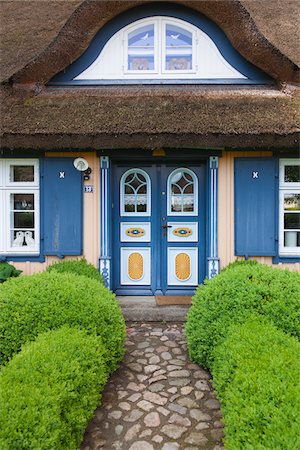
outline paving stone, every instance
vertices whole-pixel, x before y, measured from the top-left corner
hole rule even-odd
[[[118,398],[119,400],[127,396],[129,394],[125,391],[119,391],[117,395],[118,395]]]
[[[147,375],[137,374],[137,379],[141,382],[143,382],[148,379],[148,376]]]
[[[156,404],[160,406],[164,406],[167,402],[167,399],[159,395],[159,394],[148,391],[146,391],[143,395],[144,399]]]
[[[170,364],[177,366],[184,366],[185,364],[185,362],[178,358],[176,359],[172,359],[168,362],[170,362]]]
[[[184,407],[174,403],[168,405],[169,410],[176,412],[180,413],[178,414],[184,414],[182,415],[186,414],[187,410],[188,409]]]
[[[108,414],[108,418],[117,420],[121,418],[122,414],[122,412],[117,410],[113,411],[112,411]]]
[[[198,405],[195,401],[188,397],[183,397],[179,399],[178,398],[177,402],[179,405],[189,408],[187,409],[196,408],[198,407]]]
[[[166,336],[162,336],[160,339],[160,341],[164,342],[167,341],[168,341],[168,337]]]
[[[163,437],[159,435],[155,435],[152,439],[152,441],[156,442],[157,443],[161,443],[163,441]]]
[[[113,441],[112,447],[116,450],[122,450],[122,445],[124,444],[120,441],[115,441],[114,443]]]
[[[131,407],[132,406],[128,403],[126,402],[122,402],[118,405],[122,410],[126,411],[130,411]]]
[[[199,409],[191,409],[190,411],[190,415],[191,417],[199,422],[211,421],[211,416],[203,412]]]
[[[144,352],[151,353],[154,351],[154,347],[148,347],[144,350],[146,351]]]
[[[159,383],[155,383],[151,385],[147,388],[152,392],[161,392],[165,388],[163,384]]]
[[[180,397],[180,394],[175,394],[171,396],[169,400],[170,402],[174,402],[176,399]]]
[[[172,394],[173,394],[177,393],[178,389],[175,387],[171,387],[173,388],[170,388],[166,391],[168,392]]]
[[[139,398],[141,398],[142,395],[139,393],[134,393],[136,394],[132,394],[130,397],[129,396],[127,400],[132,402],[136,402]]]
[[[180,415],[176,413],[175,413],[171,415],[171,416],[168,420],[169,423],[172,423],[186,427],[187,427],[191,426],[191,422],[187,417],[183,417]]]
[[[155,383],[155,382],[163,380],[165,380],[168,378],[164,375],[160,375],[155,377],[154,377],[150,379],[149,378],[149,382],[148,380],[149,384]]]
[[[149,360],[149,363],[152,364],[158,364],[160,362],[160,358],[156,355],[152,356]]]
[[[199,391],[195,391],[195,394],[196,400],[199,400],[203,398],[204,396],[204,392]]]
[[[115,428],[115,432],[118,437],[122,432],[124,427],[123,426],[119,424],[119,426],[118,424]]]
[[[181,368],[180,366],[172,365],[167,365],[167,370],[169,371],[173,371],[178,370],[178,372]]]
[[[147,429],[143,431],[139,436],[139,438],[141,438],[150,437],[152,433],[152,430],[151,429]]]
[[[127,389],[131,390],[135,392],[141,391],[141,390],[145,389],[146,386],[145,385],[141,383],[139,384],[132,382],[131,382],[127,385]]]
[[[193,373],[194,378],[199,379],[205,380],[209,380],[211,378],[209,373],[207,372],[203,369],[199,368],[199,365],[197,368],[198,370]]]
[[[169,438],[176,439],[180,438],[182,435],[187,429],[186,427],[182,427],[175,425],[164,425],[161,430],[161,432],[168,436]]]
[[[162,415],[167,416],[171,413],[170,412],[169,410],[165,408],[160,406],[160,407],[157,408],[157,411],[161,413]]]
[[[145,441],[137,441],[131,445],[129,449],[130,450],[154,450],[154,447],[152,445]]]
[[[190,376],[190,372],[186,370],[175,370],[177,371],[173,371],[169,373],[169,376],[172,377],[181,378],[188,377]]]
[[[162,450],[177,450],[181,447],[180,446],[178,443],[172,442],[168,442],[167,444],[166,442],[162,448]]]
[[[220,409],[220,402],[218,400],[214,399],[210,399],[205,402],[205,406],[209,409]]]
[[[158,370],[153,373],[153,377],[154,377],[166,374],[168,372],[164,369],[160,369]]]
[[[144,419],[144,422],[147,427],[158,427],[160,424],[160,417],[158,413],[156,412],[152,412],[148,414],[147,414]]]
[[[168,347],[164,346],[159,346],[156,350],[157,353],[160,353],[168,351]]]
[[[134,422],[140,418],[143,414],[143,412],[137,409],[135,409],[130,412],[130,413],[125,416],[124,416],[123,420],[127,422]]]
[[[129,429],[125,435],[124,439],[126,442],[130,441],[135,438],[138,434],[141,428],[141,425],[139,424],[135,424]]]
[[[200,380],[195,383],[196,390],[197,389],[201,391],[206,391],[210,390],[210,387],[207,381],[205,380]]]
[[[165,360],[170,360],[172,359],[172,355],[167,351],[166,352],[162,352],[161,355],[161,357]]]
[[[200,431],[206,429],[210,428],[209,427],[209,424],[205,422],[199,422],[195,428]]]
[[[174,379],[170,380],[169,384],[172,386],[186,386],[190,384],[191,380],[189,378],[185,378],[183,379]]]
[[[138,373],[142,372],[143,369],[141,364],[137,363],[129,363],[131,364],[127,364],[127,367],[131,370],[135,372],[139,372]]]
[[[160,369],[160,366],[156,365],[151,365],[153,364],[146,366],[144,368],[144,372],[147,374],[151,374],[156,371]]]
[[[187,368],[193,370],[198,370],[199,368],[199,366],[197,364],[191,363],[187,365]]]
[[[178,348],[174,348],[172,349],[171,349],[174,355],[178,355],[182,354],[182,351]]]
[[[167,340],[169,341],[166,341],[163,343],[167,346],[172,348],[177,347],[177,344],[173,341]]]
[[[147,364],[147,359],[141,358],[142,359],[137,359],[137,363],[144,365]]]
[[[188,395],[192,392],[194,388],[190,386],[186,386],[182,387],[180,391],[182,395]]]
[[[148,342],[142,342],[138,344],[137,347],[139,349],[144,349],[148,347]]]
[[[141,400],[141,401],[137,403],[137,406],[145,411],[148,411],[154,408],[154,405],[148,401],[146,400]]]
[[[202,447],[206,445],[208,441],[208,439],[201,433],[192,432],[184,441],[185,442],[189,444],[200,446]]]

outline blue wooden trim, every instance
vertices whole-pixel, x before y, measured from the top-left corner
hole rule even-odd
[[[268,162],[272,163],[276,162],[273,157],[239,157],[234,159],[234,229],[234,251],[236,256],[244,256],[246,259],[250,256],[275,256],[278,252],[278,243],[276,243],[276,230],[278,219],[278,214],[276,218],[276,203],[278,203],[278,189],[274,188],[274,197],[270,198],[274,204],[274,209],[270,210],[270,214],[273,214],[274,234],[272,242],[272,250],[271,247],[271,243],[269,244],[269,248],[264,250],[258,250],[258,247],[254,248],[249,248],[247,249],[243,248],[240,240],[239,244],[242,249],[237,249],[238,241],[237,237],[238,235],[238,228],[240,225],[238,218],[238,203],[237,199],[238,191],[238,176],[237,167],[239,163],[256,162],[258,167],[260,163],[268,161]],[[273,174],[275,177],[272,181],[270,177],[268,180],[271,184],[275,182],[276,174],[276,166],[274,166],[274,170]],[[267,242],[265,236],[261,236],[261,242],[263,243]],[[252,232],[252,239],[257,237]],[[258,206],[257,205],[256,211],[257,213]],[[262,197],[264,193],[262,190]],[[255,201],[258,201],[257,197]],[[269,204],[267,208],[270,208]],[[252,242],[251,245],[255,245]],[[270,227],[272,225],[270,222]],[[266,229],[263,230],[266,232]]]
[[[54,77],[48,84],[67,82],[71,85],[75,82],[72,80],[92,64],[101,52],[108,40],[116,33],[128,25],[140,19],[158,16],[163,16],[176,18],[184,20],[203,30],[213,41],[222,55],[234,68],[254,82],[260,82],[264,83],[270,81],[270,77],[243,58],[233,47],[223,31],[213,22],[205,16],[195,11],[181,5],[177,5],[164,2],[148,4],[133,8],[119,15],[101,28],[94,38],[85,52],[74,62],[68,67]],[[120,80],[120,84],[124,84],[124,80]],[[96,83],[101,85],[102,81]]]
[[[108,156],[102,156],[100,159],[100,194],[101,198],[100,219],[101,232],[100,237],[100,247],[99,270],[102,276],[104,283],[107,288],[111,288],[111,219],[111,215],[109,205],[111,204],[110,191],[110,162]]]
[[[140,86],[145,85],[182,85],[180,84],[191,85],[199,84],[208,85],[255,85],[256,88],[260,84],[264,86],[274,84],[273,80],[269,79],[263,80],[240,79],[236,78],[226,79],[206,79],[200,78],[186,79],[183,78],[179,79],[114,79],[110,80],[106,79],[102,80],[93,79],[89,80],[49,81],[48,86],[64,87],[73,86],[82,87],[91,86],[91,87],[100,85],[103,86],[128,85]]]
[[[209,231],[208,235],[209,239],[208,250],[209,248],[209,255],[207,259],[207,266],[208,264],[207,273],[209,280],[219,273],[220,269],[220,261],[218,255],[218,156],[211,156],[209,159],[209,178],[208,176],[209,185],[208,194],[209,198],[208,202],[209,208],[209,215],[208,213],[209,221]]]

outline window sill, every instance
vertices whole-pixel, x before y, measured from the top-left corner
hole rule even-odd
[[[300,263],[300,256],[293,255],[287,256],[289,255],[286,255],[282,256],[277,256],[273,257],[272,262],[273,264],[286,263],[292,263],[290,264],[296,263]]]
[[[21,255],[17,255],[3,254],[1,255],[0,256],[0,261],[4,261],[21,262],[45,262],[45,257],[42,255],[38,254],[34,255],[33,254]]]

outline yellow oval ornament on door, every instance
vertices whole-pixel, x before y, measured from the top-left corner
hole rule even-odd
[[[138,228],[130,228],[126,229],[126,235],[130,237],[143,237],[141,236],[145,235],[145,230],[137,227]]]
[[[192,235],[193,234],[193,230],[187,227],[181,227],[179,228],[175,228],[177,229],[173,230],[173,234],[178,237],[188,237]]]
[[[175,274],[177,278],[181,281],[185,281],[189,279],[191,275],[191,261],[190,256],[186,253],[180,253],[176,255],[175,260]]]
[[[129,254],[128,261],[128,275],[131,279],[136,281],[140,280],[143,276],[144,274],[144,270],[143,257],[140,253],[136,252]]]

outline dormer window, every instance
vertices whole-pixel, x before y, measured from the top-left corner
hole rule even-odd
[[[169,16],[161,14],[142,18],[142,8],[140,13],[128,14],[104,27],[98,33],[85,53],[62,73],[58,74],[50,83],[56,85],[131,84],[170,84],[174,83],[230,84],[249,84],[269,81],[268,77],[243,58],[232,46],[223,32],[210,20],[196,14],[185,13],[183,18],[176,12]]]

